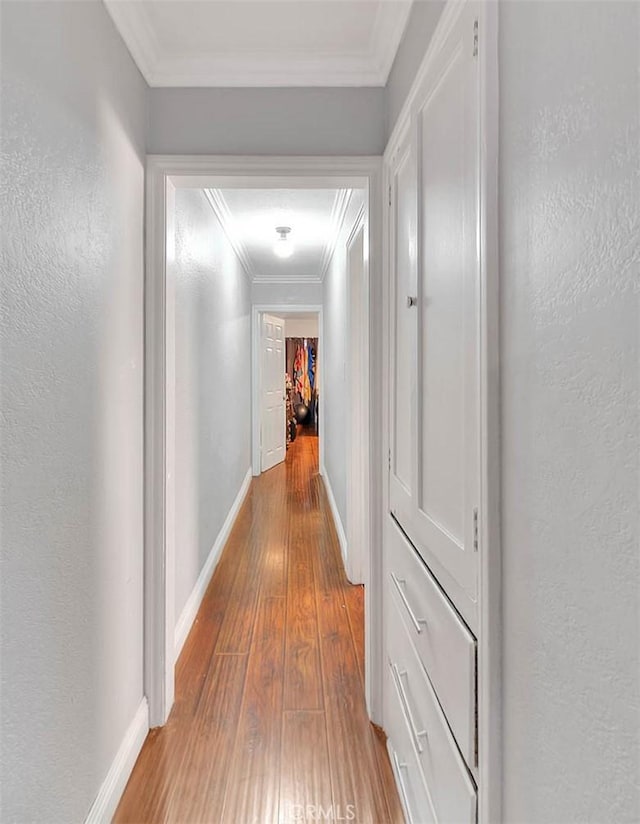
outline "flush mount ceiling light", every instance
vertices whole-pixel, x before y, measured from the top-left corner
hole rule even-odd
[[[285,226],[275,227],[279,236],[274,245],[273,250],[275,255],[282,259],[290,258],[295,250],[288,236],[291,231],[291,227]]]

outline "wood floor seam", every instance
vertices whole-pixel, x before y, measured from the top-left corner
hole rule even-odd
[[[282,714],[286,715],[303,714],[303,713],[312,714],[314,713],[320,715],[324,715],[324,709],[284,709]]]
[[[213,652],[213,656],[219,657],[234,656],[242,656],[246,657],[250,654],[247,652]]]

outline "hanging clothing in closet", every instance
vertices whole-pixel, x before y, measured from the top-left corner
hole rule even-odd
[[[287,396],[294,411],[299,404],[303,404],[308,408],[308,413],[305,423],[318,426],[317,410],[318,391],[317,370],[317,358],[318,338],[286,338],[286,361],[287,375],[291,388]]]
[[[295,401],[305,403],[308,407],[314,399],[316,392],[317,338],[286,338],[287,373],[291,376],[294,392],[298,397]]]

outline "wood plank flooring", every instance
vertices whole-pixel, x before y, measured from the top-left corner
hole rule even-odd
[[[176,667],[176,702],[166,726],[150,731],[115,816],[117,824],[149,822],[227,822],[231,824],[289,824],[316,821],[347,821],[395,824],[403,819],[382,734],[369,723],[364,700],[364,620],[363,589],[348,584],[326,495],[318,470],[318,439],[301,431],[283,463],[253,481]]]

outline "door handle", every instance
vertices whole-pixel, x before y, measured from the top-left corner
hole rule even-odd
[[[408,600],[403,588],[406,583],[405,579],[400,579],[391,571],[391,577],[394,583],[413,624],[417,633],[422,633],[422,626],[427,624],[427,620],[417,618]]]
[[[411,308],[417,306],[417,304],[418,300],[416,296],[407,296],[406,300],[406,304],[407,308]]]
[[[409,724],[418,752],[422,754],[423,748],[419,738],[428,736],[426,730],[418,730],[412,713],[410,707],[407,695],[402,681],[402,677],[408,675],[406,670],[400,671],[397,665],[394,663],[391,664],[392,672],[397,688],[409,722]]]
[[[413,824],[410,807],[408,802],[408,798],[404,781],[402,771],[407,769],[408,765],[404,762],[401,763],[394,749],[393,754],[393,758],[395,766],[395,770],[400,788],[401,795],[404,803],[404,807],[411,823]]]

